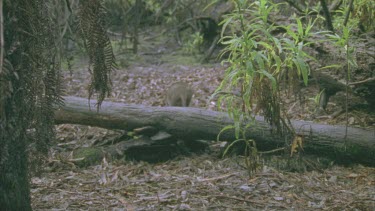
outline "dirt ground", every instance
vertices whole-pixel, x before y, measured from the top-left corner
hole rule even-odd
[[[32,178],[31,187],[32,205],[34,210],[341,210],[375,210],[375,168],[356,165],[345,167],[332,164],[327,168],[301,172],[295,172],[283,170],[265,161],[258,171],[250,175],[243,163],[243,158],[239,157],[220,158],[221,143],[211,142],[210,152],[197,155],[181,156],[166,162],[154,164],[121,160],[103,160],[101,164],[80,169],[71,162],[69,153],[74,149],[90,146],[105,139],[118,135],[119,131],[114,131],[86,126],[74,125],[56,125],[57,137],[50,150],[49,159],[43,174]],[[167,40],[163,45],[150,44],[142,45],[137,57],[120,57],[118,61],[125,61],[125,64],[112,74],[113,82],[112,95],[106,100],[131,104],[140,104],[152,106],[163,106],[165,89],[175,81],[185,81],[191,85],[195,93],[191,106],[216,110],[215,100],[210,102],[209,98],[222,80],[225,68],[218,63],[204,64],[194,63],[194,57],[173,53],[177,51],[175,46],[168,46],[171,40]],[[87,97],[87,88],[90,76],[83,64],[78,64],[72,72],[64,71],[64,83],[66,87],[66,95]],[[307,96],[314,97],[318,91],[314,86],[302,90],[304,97],[303,106],[292,98],[288,100],[289,106],[288,114],[294,119],[312,120],[314,103]],[[373,117],[354,111],[350,116],[352,126],[372,127]],[[314,121],[335,124],[346,122],[341,117],[333,119],[327,115]],[[338,103],[334,98],[328,105],[327,114],[333,113]]]

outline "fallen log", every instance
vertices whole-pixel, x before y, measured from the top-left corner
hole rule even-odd
[[[87,125],[111,129],[120,129],[128,131],[145,126],[151,126],[166,131],[174,136],[188,141],[197,139],[216,140],[217,136],[224,127],[233,124],[233,121],[226,113],[188,107],[154,107],[138,105],[129,105],[121,103],[109,102],[103,102],[98,113],[95,106],[96,101],[92,99],[89,106],[87,99],[75,97],[65,97],[65,105],[59,108],[55,114],[55,120],[56,124],[76,124]],[[340,126],[317,124],[311,122],[299,121],[292,121],[293,126],[299,135],[303,136],[304,142],[303,146],[306,153],[334,158],[338,162],[342,162],[347,163],[356,162],[371,166],[375,166],[375,131],[366,129],[348,127],[347,132],[347,136],[345,138],[345,126]],[[284,146],[285,142],[285,137],[281,137],[272,133],[269,125],[264,121],[263,117],[257,116],[255,119],[255,124],[247,129],[248,138],[255,140],[259,149],[263,150],[272,149],[279,146]],[[234,132],[228,130],[220,134],[220,140],[235,140]]]

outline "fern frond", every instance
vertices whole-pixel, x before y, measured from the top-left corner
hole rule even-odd
[[[89,56],[90,67],[92,65],[92,79],[89,88],[89,100],[93,95],[94,93],[98,93],[98,100],[97,109],[99,109],[100,105],[106,96],[110,95],[111,87],[110,74],[115,68],[115,59],[109,38],[106,33],[104,20],[105,10],[100,0],[85,0],[80,2],[80,6],[78,16],[79,20],[78,25],[84,44]]]

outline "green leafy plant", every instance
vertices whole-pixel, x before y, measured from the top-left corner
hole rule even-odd
[[[347,128],[349,122],[348,113],[348,103],[349,85],[349,81],[351,77],[351,71],[353,68],[358,66],[356,62],[356,59],[354,54],[355,50],[355,47],[350,45],[351,32],[352,28],[351,26],[342,26],[342,31],[335,34],[327,34],[327,36],[332,43],[344,52],[345,56],[346,64],[345,62],[346,70],[346,101],[345,105],[346,115],[346,126]],[[344,68],[343,64],[341,67]],[[347,129],[346,132],[347,134]]]
[[[184,44],[183,51],[186,53],[191,54],[197,56],[200,52],[201,54],[201,47],[203,43],[204,39],[202,34],[198,32],[194,33],[195,34],[190,35],[190,39]]]
[[[272,125],[276,132],[280,134],[284,131],[295,132],[285,120],[286,116],[282,112],[282,100],[280,96],[280,85],[292,86],[293,88],[297,88],[297,84],[301,80],[307,85],[310,70],[309,66],[306,62],[307,59],[314,60],[314,58],[307,54],[303,48],[311,44],[308,40],[313,33],[312,28],[318,19],[312,19],[302,22],[300,18],[294,16],[295,23],[285,26],[275,26],[270,19],[270,15],[274,13],[280,4],[273,4],[266,0],[261,0],[253,2],[245,0],[235,0],[236,11],[226,16],[222,23],[221,43],[226,46],[220,55],[228,57],[222,62],[229,65],[226,70],[224,79],[214,94],[219,96],[218,101],[218,106],[220,110],[224,104],[229,116],[234,119],[234,125],[223,128],[222,132],[228,130],[234,130],[237,140],[247,140],[245,132],[247,127],[251,127],[254,113],[259,110],[262,110],[266,120]],[[241,102],[235,103],[233,95],[219,95],[221,92],[230,93],[238,91],[239,89]],[[285,32],[282,36],[277,37],[273,35],[276,30],[281,30]],[[232,31],[229,35],[227,31]]]
[[[375,30],[375,22],[374,24],[375,16],[375,2],[371,0],[360,0],[354,1],[352,7],[349,0],[345,0],[340,8],[335,11],[338,15],[335,17],[334,21],[335,27],[340,28],[343,26],[349,26],[354,29],[354,27],[359,27],[361,31],[366,32]],[[347,22],[343,20],[347,17],[345,15],[349,13],[349,10],[352,15],[347,20]]]
[[[315,96],[312,98],[308,98],[313,101],[316,107],[319,107],[320,103],[320,101],[321,97],[325,90],[325,89],[322,90]]]
[[[224,91],[231,92],[239,89],[241,94],[242,104],[238,106],[234,106],[232,97],[228,97],[228,95],[220,96],[218,106],[222,102],[226,103],[229,115],[236,121],[247,121],[251,115],[253,110],[253,104],[262,109],[267,120],[275,126],[280,133],[282,125],[280,123],[281,116],[279,85],[282,83],[292,84],[297,80],[302,79],[306,85],[310,71],[309,67],[305,60],[313,58],[306,53],[303,48],[311,43],[305,40],[312,34],[311,30],[315,22],[310,20],[304,25],[299,18],[295,18],[296,23],[285,27],[269,24],[269,15],[277,8],[277,4],[271,4],[265,0],[261,0],[250,4],[249,1],[233,1],[236,5],[236,12],[229,15],[222,21],[223,28],[221,42],[226,46],[221,55],[227,54],[229,57],[222,62],[230,64],[225,73],[225,77],[215,94]],[[272,32],[281,28],[287,32],[280,39],[272,35]],[[224,31],[228,28],[234,32],[230,35],[224,35]],[[239,131],[242,124],[237,124],[234,130]]]
[[[245,143],[244,144],[243,154],[245,163],[245,167],[248,171],[249,176],[250,176],[260,167],[259,156],[255,141],[250,139],[239,139],[235,141],[234,141],[228,145],[223,154],[223,157],[227,155],[231,149],[235,148],[237,144],[241,145],[241,143]]]

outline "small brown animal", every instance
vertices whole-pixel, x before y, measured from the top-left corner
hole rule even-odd
[[[167,106],[173,106],[188,107],[191,101],[193,93],[193,91],[187,83],[182,82],[178,82],[173,84],[172,84],[168,90],[167,89],[166,98],[166,102],[165,102]]]

